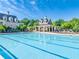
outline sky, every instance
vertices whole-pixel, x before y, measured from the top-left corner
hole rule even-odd
[[[79,18],[79,0],[0,0],[0,13],[7,13],[7,11],[10,11],[10,14],[15,15],[20,19],[26,18],[37,19],[41,18],[45,16],[47,16],[47,17],[52,19],[53,20],[62,19],[69,20],[75,17],[78,18]]]

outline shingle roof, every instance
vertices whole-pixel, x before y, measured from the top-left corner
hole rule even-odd
[[[0,13],[0,19],[2,19],[4,15],[5,16],[9,17],[18,18],[16,16],[12,15],[11,15]]]

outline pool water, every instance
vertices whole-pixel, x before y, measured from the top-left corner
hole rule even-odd
[[[5,48],[15,56],[18,58],[16,59],[79,59],[79,36],[74,36],[68,35],[70,36],[66,35],[52,34],[53,35],[49,34],[37,33],[32,32],[28,32],[26,33],[21,33],[7,34],[0,34],[0,45],[4,46]]]
[[[4,47],[1,45],[0,46],[0,59],[17,59],[17,57],[16,57]]]

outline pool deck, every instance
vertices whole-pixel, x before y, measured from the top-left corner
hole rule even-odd
[[[79,36],[79,32],[44,32],[34,31],[32,32],[38,33],[42,33],[49,34],[53,34],[64,35],[75,35]],[[12,32],[10,33],[0,33],[1,34],[9,34],[14,33],[12,34],[17,33],[24,33],[24,32]],[[28,32],[25,32],[25,34],[26,33]]]
[[[62,32],[64,33],[60,32],[61,33],[57,32],[40,32],[36,31],[36,33],[40,33],[51,34],[63,35],[70,35],[75,36],[79,36],[79,33],[66,33]]]

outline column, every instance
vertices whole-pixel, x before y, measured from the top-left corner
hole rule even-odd
[[[36,25],[35,27],[35,31],[38,31],[36,29]]]
[[[49,33],[50,31],[50,25],[49,27]]]
[[[44,31],[44,25],[43,27],[43,33]]]
[[[48,33],[49,31],[49,26],[48,28]]]
[[[52,25],[52,32],[54,32],[54,27]]]
[[[39,26],[39,30],[40,32],[40,28]]]

